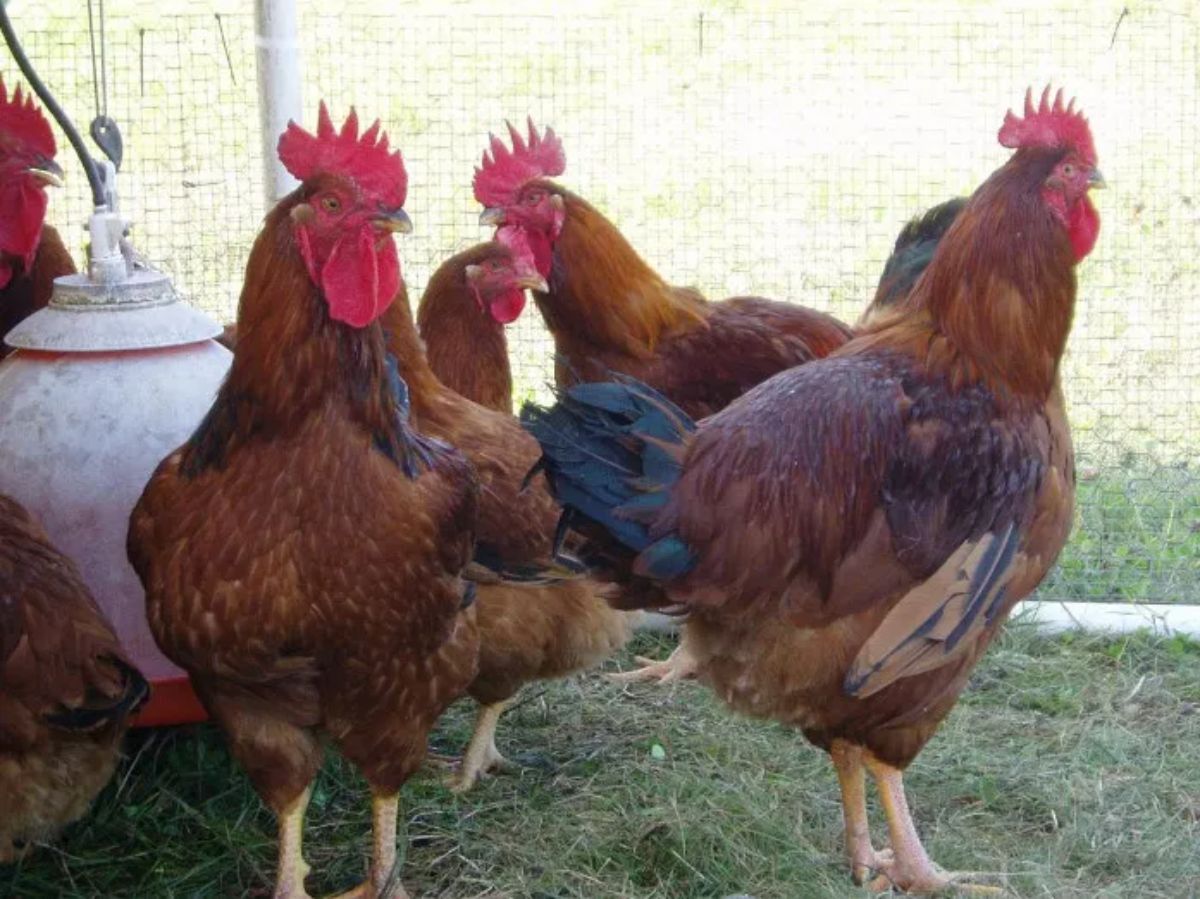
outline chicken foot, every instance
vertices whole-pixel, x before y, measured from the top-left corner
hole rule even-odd
[[[460,771],[450,784],[450,789],[456,793],[466,793],[477,783],[481,775],[508,765],[507,760],[500,754],[495,745],[495,734],[501,715],[508,706],[511,700],[503,700],[499,702],[480,706],[473,734],[463,759]]]
[[[997,887],[972,883],[965,880],[968,874],[943,871],[933,863],[923,846],[914,824],[904,791],[902,772],[865,752],[862,761],[874,777],[887,819],[892,845],[892,851],[877,854],[875,868],[881,873],[867,887],[873,891],[881,893],[894,887],[910,894],[955,892],[979,895],[995,895],[1003,892]]]
[[[698,675],[698,662],[688,644],[688,632],[685,625],[677,646],[666,660],[657,660],[635,655],[635,660],[641,667],[630,671],[606,674],[608,679],[618,683],[649,682],[653,681],[663,685],[685,680],[695,679]]]
[[[399,797],[397,793],[387,796],[374,795],[372,799],[372,831],[373,835],[372,860],[368,880],[353,889],[337,895],[331,899],[410,899],[397,877],[392,877],[396,859],[397,820],[399,809]]]

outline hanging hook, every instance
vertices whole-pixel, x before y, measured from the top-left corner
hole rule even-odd
[[[123,156],[123,140],[116,122],[107,115],[100,115],[93,120],[90,126],[90,135],[116,169],[120,169]]]
[[[19,68],[43,104],[65,133],[85,171],[92,195],[94,206],[103,207],[107,205],[107,196],[96,161],[91,157],[79,133],[31,65],[12,27],[4,0],[0,0],[0,30]]]

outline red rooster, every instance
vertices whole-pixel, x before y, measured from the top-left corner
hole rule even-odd
[[[54,278],[76,272],[74,262],[55,229],[45,223],[48,200],[45,187],[63,185],[63,171],[55,161],[56,143],[49,124],[38,107],[17,87],[10,98],[0,79],[0,359],[12,351],[2,343],[3,336],[21,321],[50,302]]]
[[[338,132],[322,103],[316,136],[291,123],[279,142],[279,157],[302,185],[272,209],[250,253],[238,315],[238,338],[232,367],[209,413],[190,440],[161,463],[131,515],[129,557],[145,586],[150,627],[164,653],[188,672],[198,695],[280,826],[276,897],[305,897],[302,824],[326,735],[364,774],[372,791],[374,844],[369,878],[353,896],[382,896],[395,863],[398,792],[425,757],[428,732],[444,709],[463,692],[476,674],[478,640],[470,594],[459,574],[472,554],[478,490],[468,464],[456,452],[416,434],[399,413],[397,380],[390,374],[380,318],[403,284],[391,231],[408,229],[405,168],[376,123],[360,136],[354,112]]]
[[[548,179],[564,172],[565,158],[560,140],[549,127],[541,136],[530,121],[527,139],[509,124],[513,147],[511,151],[495,136],[474,177],[475,196],[485,207],[480,222],[520,230],[549,289],[535,292],[535,299],[554,338],[559,361],[557,384],[601,380],[616,372],[633,376],[665,394],[694,418],[712,414],[753,386],[781,371],[826,355],[849,340],[850,330],[831,316],[804,307],[751,296],[710,303],[697,290],[671,286],[643,260],[613,224],[586,201]]]
[[[901,775],[952,708],[974,666],[1015,604],[1030,593],[1050,570],[1070,531],[1074,493],[1073,453],[1058,375],[1076,301],[1075,265],[1091,251],[1100,222],[1087,192],[1103,184],[1087,120],[1047,92],[1037,108],[1027,95],[1024,118],[1008,113],[998,139],[1017,152],[973,194],[949,228],[910,293],[867,323],[859,337],[828,358],[782,373],[697,425],[659,394],[631,380],[569,388],[552,410],[528,409],[528,425],[544,448],[543,466],[570,520],[594,542],[588,559],[614,559],[689,610],[689,638],[702,678],[738,711],[790,723],[831,755],[841,784],[848,858],[855,881],[916,892],[937,891],[962,879],[933,865],[919,840],[905,797]],[[874,775],[887,818],[893,848],[877,853],[870,844],[863,769]]]

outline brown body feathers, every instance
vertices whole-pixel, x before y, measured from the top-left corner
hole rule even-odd
[[[36,842],[52,838],[62,826],[81,817],[114,772],[130,717],[148,694],[148,685],[125,656],[108,621],[97,606],[74,564],[51,545],[46,535],[21,506],[0,495],[0,809],[0,864],[15,860]]]
[[[459,395],[498,412],[511,413],[513,386],[504,326],[492,318],[462,282],[464,266],[478,263],[491,256],[496,244],[483,242],[455,256],[435,272],[422,296],[417,312],[417,327],[424,344],[429,365],[441,383]]]
[[[1061,229],[1037,203],[1037,186],[1049,171],[1043,159],[1020,155],[991,177],[948,230],[927,272],[904,302],[874,318],[861,336],[824,362],[789,371],[703,423],[687,452],[685,469],[664,515],[700,559],[670,593],[693,610],[689,627],[706,676],[729,702],[745,711],[795,723],[822,747],[839,738],[852,740],[898,768],[908,764],[953,704],[971,669],[1014,603],[1031,592],[1055,560],[1069,532],[1074,488],[1073,456],[1057,374],[1075,300],[1072,251]],[[953,598],[973,591],[948,589],[961,569],[971,573],[985,562],[993,566],[991,586],[972,608],[957,605]],[[946,624],[920,634],[931,615]]]
[[[477,548],[502,567],[515,570],[527,569],[535,577],[539,569],[552,566],[552,542],[560,511],[539,475],[527,488],[522,483],[540,454],[537,443],[510,413],[486,408],[446,387],[433,372],[414,328],[406,296],[400,296],[385,316],[389,347],[397,359],[401,375],[409,385],[413,424],[422,432],[459,448],[475,468],[480,484]],[[477,598],[481,644],[479,674],[469,692],[485,705],[507,700],[527,681],[562,676],[598,663],[620,647],[630,637],[629,616],[608,606],[604,588],[592,579],[572,577],[544,584],[480,583]],[[479,254],[469,250],[445,262],[431,280],[421,306],[439,309],[460,308],[475,302],[466,289],[463,271]],[[507,353],[501,342],[462,345],[459,355],[475,355],[477,366],[507,369]]]

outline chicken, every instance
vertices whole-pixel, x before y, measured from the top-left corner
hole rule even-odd
[[[114,632],[85,585],[75,565],[52,546],[43,530],[19,504],[0,494],[0,810],[0,865],[24,857],[33,843],[52,839],[63,826],[80,818],[113,775],[130,718],[148,695],[148,684],[122,652]]]
[[[551,128],[540,136],[530,121],[527,140],[510,125],[512,151],[494,136],[474,179],[475,196],[485,207],[480,222],[520,231],[528,243],[539,273],[548,280],[549,290],[533,293],[556,345],[558,385],[605,379],[613,372],[631,375],[659,390],[695,418],[711,415],[753,386],[780,371],[825,356],[849,340],[850,329],[829,315],[799,306],[753,297],[737,297],[714,304],[693,289],[672,287],[645,262],[612,223],[583,199],[547,179],[564,172],[563,147]]]
[[[738,297],[715,303],[707,301],[697,290],[670,285],[640,257],[614,225],[582,198],[547,179],[563,173],[566,161],[561,143],[550,127],[540,136],[530,120],[527,139],[509,124],[512,151],[494,136],[474,176],[475,198],[485,206],[480,223],[498,225],[498,237],[517,230],[550,290],[533,294],[554,340],[557,357],[556,380],[560,388],[579,381],[604,380],[614,372],[633,376],[663,393],[695,419],[712,414],[755,385],[781,371],[825,356],[848,341],[852,331],[830,315],[800,306],[753,297]],[[695,676],[684,622],[678,647],[664,662],[637,656],[640,668],[610,677],[621,682],[649,680],[667,683]],[[621,598],[634,595],[623,589]]]
[[[974,666],[1015,604],[1030,593],[1050,570],[1070,531],[1074,494],[1073,453],[1058,375],[1076,295],[1075,267],[1096,243],[1100,220],[1087,191],[1102,184],[1090,130],[1082,114],[1046,93],[1036,108],[1027,96],[1024,118],[1008,113],[998,139],[1017,152],[974,193],[945,234],[910,294],[866,325],[859,337],[831,356],[775,377],[697,425],[659,394],[631,380],[572,387],[553,410],[528,409],[525,418],[544,450],[543,466],[571,521],[593,541],[585,560],[623,559],[629,577],[646,579],[690,612],[688,636],[702,677],[733,709],[797,726],[810,741],[830,753],[841,785],[848,858],[855,881],[917,893],[964,883],[931,863],[918,837],[903,790],[902,774],[958,699]],[[876,780],[889,827],[892,850],[876,852],[870,843],[863,768]]]
[[[524,307],[526,289],[546,291],[546,282],[534,269],[526,244],[515,249],[498,242],[479,244],[460,260],[466,267],[466,289],[443,289],[424,292],[417,311],[417,325],[430,366],[439,380],[460,395],[490,409],[512,414],[512,378],[504,327],[520,315]],[[504,236],[523,244],[519,232]]]
[[[363,773],[371,789],[374,839],[369,878],[349,896],[380,897],[394,865],[399,788],[424,760],[430,727],[476,676],[478,648],[471,593],[460,574],[472,554],[478,485],[461,455],[414,432],[400,414],[379,319],[403,284],[392,232],[411,228],[403,209],[407,179],[402,161],[376,123],[360,136],[354,111],[337,132],[323,103],[315,136],[291,123],[279,141],[279,157],[301,185],[270,212],[249,256],[238,316],[238,341],[230,372],[206,418],[187,442],[160,463],[131,515],[128,554],[146,589],[149,626],[164,653],[188,672],[193,686],[255,788],[280,821],[276,897],[305,897],[302,822],[322,755],[322,733]]]
[[[54,278],[76,272],[74,262],[55,229],[44,222],[48,205],[46,185],[62,186],[64,173],[54,160],[56,145],[50,126],[39,108],[17,87],[10,98],[4,84],[0,79],[0,339],[27,316],[47,305],[52,295]],[[0,360],[12,351],[0,341]]]
[[[399,375],[409,387],[410,414],[418,431],[458,447],[475,467],[480,483],[476,558],[498,575],[491,582],[479,584],[476,605],[481,648],[478,674],[467,692],[481,705],[474,733],[453,786],[458,792],[470,789],[484,773],[505,763],[494,743],[499,716],[524,683],[534,680],[562,677],[602,661],[628,641],[632,618],[640,614],[617,611],[607,603],[607,589],[590,579],[555,574],[552,554],[558,508],[541,477],[524,489],[523,478],[539,457],[539,448],[511,413],[491,410],[466,399],[441,383],[426,357],[411,318],[405,296],[401,295],[384,317],[389,347],[397,362]],[[435,310],[439,329],[451,314],[470,319],[452,327],[461,355],[482,373],[492,366],[508,371],[504,341],[483,340],[472,344],[473,333],[494,329],[476,303],[518,302],[520,273],[507,246],[487,242],[451,257],[434,273],[422,299],[422,308]]]

